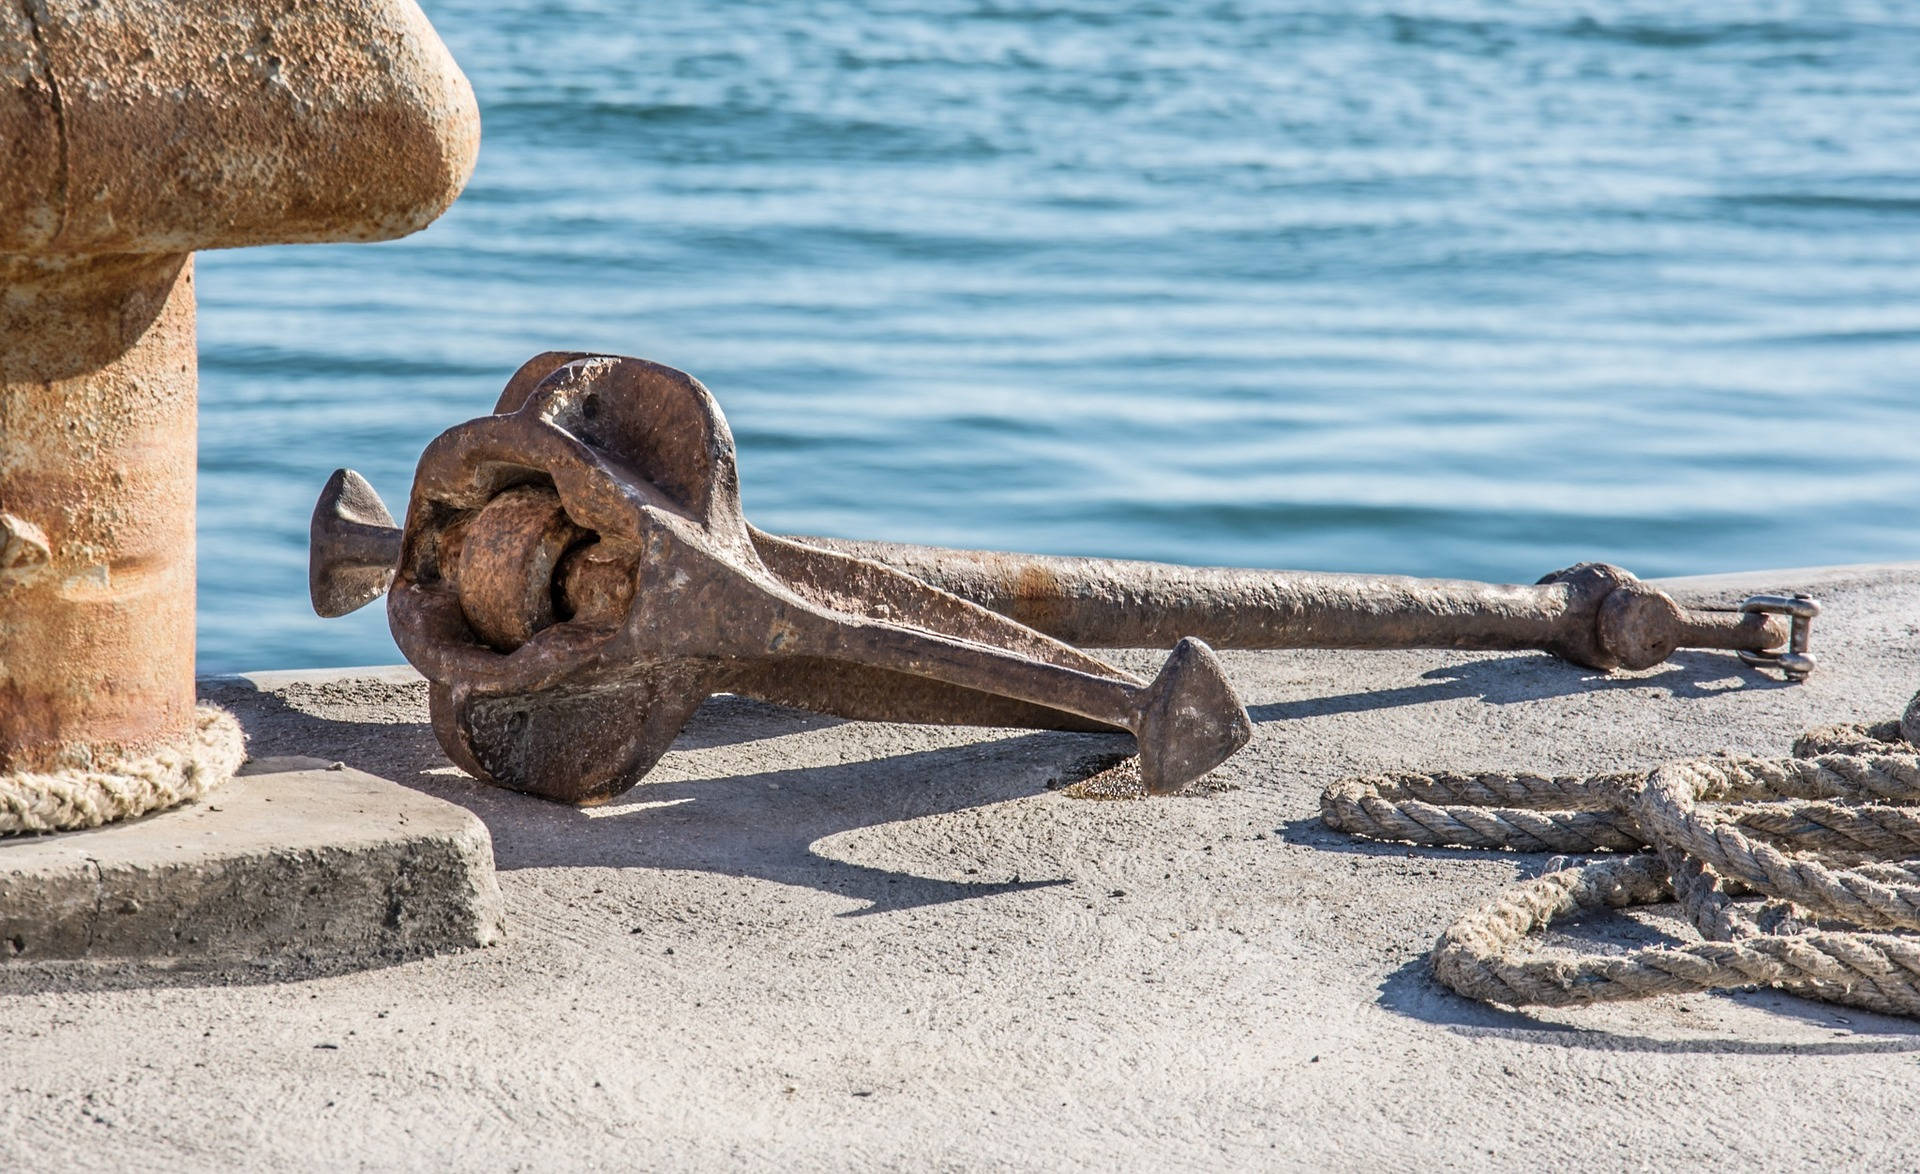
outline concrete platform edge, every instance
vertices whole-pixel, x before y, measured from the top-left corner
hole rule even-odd
[[[41,968],[68,975],[136,963],[173,969],[228,968],[238,965],[330,970],[497,942],[504,933],[504,915],[488,830],[472,813],[367,773],[312,759],[279,758],[250,763],[236,779],[200,803],[92,831],[0,842],[0,974]]]

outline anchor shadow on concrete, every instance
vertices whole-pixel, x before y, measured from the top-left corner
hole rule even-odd
[[[1474,700],[1497,706],[1578,694],[1622,690],[1664,690],[1677,699],[1704,699],[1735,691],[1767,691],[1792,687],[1789,683],[1747,668],[1731,655],[1704,651],[1678,651],[1656,671],[1630,674],[1611,674],[1584,668],[1537,653],[1467,659],[1422,673],[1419,684],[1248,706],[1248,713],[1259,722],[1372,711],[1452,700]]]
[[[1028,797],[1094,772],[1131,747],[1129,736],[1039,731],[850,762],[750,769],[779,758],[754,748],[741,755],[749,770],[706,778],[674,778],[671,765],[608,805],[580,810],[474,782],[449,766],[428,725],[420,719],[422,687],[417,681],[363,682],[356,687],[384,689],[373,721],[322,716],[240,678],[206,682],[206,694],[236,711],[247,726],[253,755],[291,754],[332,758],[465,807],[488,825],[500,871],[547,867],[646,867],[756,877],[840,894],[868,903],[854,915],[942,903],[1065,882],[1062,878],[938,879],[832,858],[818,845],[850,831]],[[1471,697],[1504,704],[1601,688],[1666,688],[1678,696],[1711,696],[1714,683],[1735,680],[1727,689],[1776,686],[1721,655],[1682,652],[1661,672],[1629,677],[1602,676],[1537,654],[1472,659],[1428,672],[1422,685],[1256,706],[1249,711],[1262,722]],[[764,743],[842,725],[838,719],[734,697],[718,697],[702,708],[675,744],[676,753]],[[1308,820],[1291,821],[1281,834],[1292,841],[1365,854],[1400,852],[1400,848],[1354,841]]]
[[[425,721],[348,721],[307,712],[275,693],[227,680],[207,693],[242,718],[254,756],[295,753],[334,759],[467,808],[488,826],[500,871],[556,867],[630,867],[708,872],[813,888],[867,902],[849,915],[865,915],[1071,883],[1063,877],[940,879],[835,858],[820,851],[820,843],[862,828],[955,812],[1043,793],[1102,767],[1131,744],[1128,736],[1042,731],[851,762],[756,770],[714,777],[673,778],[668,768],[604,807],[575,808],[475,782],[449,766]],[[703,710],[674,749],[696,750],[802,733],[836,724],[834,720],[722,697]]]

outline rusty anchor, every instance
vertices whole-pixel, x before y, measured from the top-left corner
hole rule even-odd
[[[310,594],[321,616],[343,615],[387,592],[390,624],[402,652],[429,680],[433,729],[450,758],[482,780],[572,803],[604,802],[640,780],[708,695],[731,692],[849,718],[945,724],[1130,730],[1139,744],[1142,779],[1155,794],[1180,790],[1247,742],[1252,725],[1207,643],[1228,647],[1540,649],[1598,669],[1652,667],[1681,647],[1728,649],[1799,679],[1815,667],[1806,645],[1817,603],[1804,597],[1753,596],[1734,611],[1692,610],[1615,566],[1583,563],[1526,586],[1384,576],[1296,573],[968,551],[765,534],[741,516],[732,439],[714,398],[691,375],[640,359],[553,351],[530,360],[509,382],[492,414],[447,430],[421,456],[403,530],[364,479],[344,468],[330,479],[311,520]],[[1172,647],[1157,677],[1146,682],[1075,647]]]
[[[656,762],[697,707],[714,692],[734,692],[847,717],[964,724],[1128,729],[1137,737],[1143,781],[1154,791],[1174,791],[1204,774],[1248,741],[1252,724],[1208,647],[1183,639],[1151,682],[891,568],[757,531],[740,515],[732,438],[713,398],[690,375],[641,360],[598,356],[528,367],[510,383],[494,414],[449,429],[422,454],[395,560],[375,562],[392,551],[390,520],[364,481],[340,472],[317,516],[313,586],[322,613],[369,600],[391,566],[389,617],[399,647],[429,681],[433,726],[450,758],[480,778],[575,804],[602,801],[630,787]]]

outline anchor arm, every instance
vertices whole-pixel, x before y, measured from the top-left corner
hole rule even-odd
[[[1095,671],[964,638],[810,609],[782,611],[778,653],[890,671],[1044,707],[1133,732],[1140,748],[1142,781],[1151,793],[1171,793],[1204,774],[1250,740],[1252,723],[1207,644],[1191,638],[1179,640],[1158,675],[1149,685],[1106,665]],[[831,708],[832,696],[821,699]]]

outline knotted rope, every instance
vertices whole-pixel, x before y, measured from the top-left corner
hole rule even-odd
[[[1552,778],[1527,773],[1401,774],[1344,780],[1329,787],[1320,800],[1325,823],[1353,835],[1425,845],[1582,853],[1607,851],[1639,854],[1559,870],[1522,883],[1450,925],[1430,953],[1436,977],[1460,994],[1505,1005],[1571,1005],[1731,987],[1773,986],[1797,994],[1887,1013],[1920,1017],[1920,938],[1901,931],[1920,930],[1920,701],[1918,694],[1900,722],[1830,727],[1801,736],[1791,758],[1710,758],[1664,764],[1650,772]],[[1676,900],[1706,941],[1612,954],[1521,948],[1525,938],[1574,913]]]
[[[194,732],[185,745],[166,748],[147,755],[105,759],[88,768],[46,772],[0,772],[0,835],[83,829],[152,812],[199,798],[227,781],[245,760],[244,737],[234,717],[213,706],[201,705],[196,708]]]

